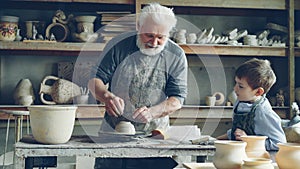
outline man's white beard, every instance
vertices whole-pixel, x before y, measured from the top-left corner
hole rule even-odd
[[[137,35],[137,45],[140,50],[140,52],[144,54],[149,56],[153,56],[158,54],[164,49],[166,42],[162,45],[158,45],[155,47],[151,48],[147,48],[144,46],[148,45],[146,46],[151,46],[151,44],[147,44],[143,43],[140,37],[140,35]]]

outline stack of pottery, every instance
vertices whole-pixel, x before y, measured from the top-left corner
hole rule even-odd
[[[13,16],[1,16],[0,19],[0,40],[3,41],[13,41],[15,40],[18,28],[18,25],[19,17]]]

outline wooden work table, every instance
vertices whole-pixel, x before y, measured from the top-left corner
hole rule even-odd
[[[195,145],[188,142],[181,142],[173,140],[160,140],[142,136],[136,136],[114,135],[100,137],[98,136],[73,136],[70,141],[64,144],[50,145],[40,144],[35,141],[32,136],[26,136],[19,142],[15,144],[15,169],[25,168],[25,164],[26,158],[31,157],[60,156],[80,156],[114,158],[137,158],[160,157],[185,156],[213,156],[216,148],[212,145]]]

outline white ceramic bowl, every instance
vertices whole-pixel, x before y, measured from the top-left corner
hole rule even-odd
[[[60,144],[68,142],[71,137],[73,131],[75,119],[76,112],[77,106],[51,105],[34,105],[28,107],[30,116],[30,124],[32,131],[35,140],[41,143],[48,144]]]

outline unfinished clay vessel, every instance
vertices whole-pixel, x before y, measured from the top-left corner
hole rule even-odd
[[[115,130],[116,132],[122,134],[127,134],[134,135],[135,133],[135,129],[134,125],[130,122],[126,121],[121,121],[116,125]]]
[[[247,157],[250,158],[265,158],[270,159],[270,155],[266,150],[265,145],[265,141],[267,138],[267,136],[263,136],[250,135],[246,136],[241,136],[242,141],[247,142],[246,151]]]
[[[242,163],[243,165],[243,160],[247,158],[246,154],[245,149],[247,143],[245,142],[240,141],[220,140],[216,140],[215,143],[216,151],[214,156],[213,161],[214,166],[218,169],[241,169]]]
[[[46,76],[42,82],[40,88],[40,92],[39,92],[41,100],[44,104],[65,104],[72,103],[74,97],[81,95],[81,91],[79,86],[74,83],[70,81],[53,76]],[[45,99],[45,95],[50,95],[52,99],[53,100],[47,100]],[[54,81],[53,85],[47,85],[46,82],[51,80]]]

